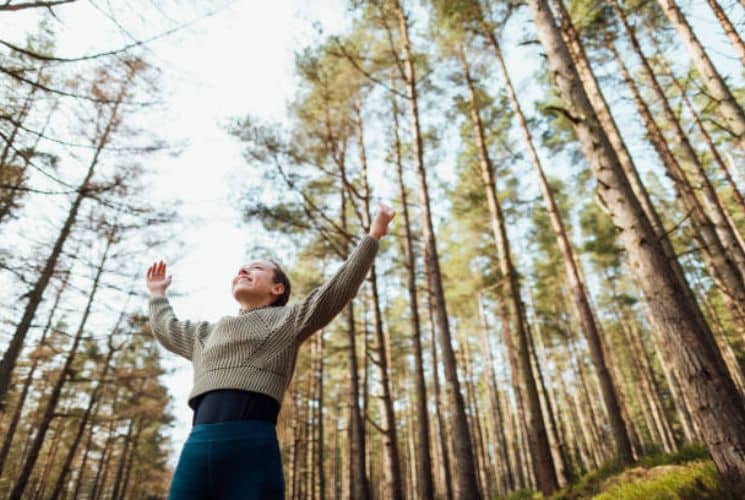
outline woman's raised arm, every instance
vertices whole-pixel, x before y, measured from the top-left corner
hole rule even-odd
[[[379,203],[377,214],[371,225],[369,234],[364,237],[333,276],[321,286],[313,290],[299,303],[295,307],[294,319],[298,340],[302,342],[314,332],[319,330],[329,323],[357,293],[375,258],[379,245],[379,239],[386,234],[388,224],[395,214],[392,209]]]
[[[200,322],[184,321],[179,321],[176,317],[165,293],[172,280],[171,276],[166,277],[166,263],[161,261],[151,265],[147,273],[147,286],[150,293],[149,307],[151,328],[158,341],[168,350],[191,361],[195,339],[201,335],[206,335],[210,328],[210,323],[205,321]]]

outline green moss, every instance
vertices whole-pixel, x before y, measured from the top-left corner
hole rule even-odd
[[[638,467],[627,470],[622,474],[609,480],[603,489],[603,493],[592,498],[596,500],[713,500],[727,498],[725,491],[720,488],[718,474],[711,460],[697,460],[683,465],[657,465],[652,468]]]
[[[624,477],[624,467],[616,462],[609,462],[600,468],[589,472],[580,477],[577,481],[550,496],[552,500],[573,500],[590,498],[603,492],[613,483],[612,478]],[[709,454],[705,446],[699,445],[689,445],[672,454],[657,453],[651,454],[641,458],[636,464],[626,470],[642,471],[662,466],[684,464],[692,461],[709,459]]]
[[[528,490],[520,490],[518,491],[512,492],[506,497],[504,497],[504,500],[540,500],[545,498],[540,492],[535,492]]]
[[[624,468],[616,462],[610,462],[597,469],[593,470],[583,475],[574,483],[563,488],[555,493],[551,497],[552,500],[572,500],[584,498],[588,498],[599,491],[600,484],[608,478],[620,473]]]

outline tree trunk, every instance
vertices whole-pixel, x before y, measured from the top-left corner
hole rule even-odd
[[[674,184],[684,211],[690,214],[699,235],[705,243],[703,254],[715,278],[720,285],[737,324],[741,330],[745,321],[745,312],[742,308],[745,303],[745,284],[737,266],[724,247],[711,221],[701,206],[685,174],[670,150],[662,133],[655,121],[651,111],[641,96],[635,81],[629,73],[620,55],[612,42],[608,41],[607,45],[613,54],[627,85],[632,92],[633,98],[647,130],[649,137]]]
[[[355,316],[352,301],[346,307],[347,332],[348,348],[347,346],[350,378],[350,426],[349,430],[350,468],[349,481],[347,491],[354,500],[366,500],[370,498],[370,492],[366,472],[366,453],[364,423],[359,404],[360,393],[359,384],[359,370],[356,351],[356,337]],[[341,205],[342,227],[346,231],[346,190],[341,190],[342,201]]]
[[[496,194],[496,182],[494,170],[487,148],[474,87],[465,53],[461,46],[459,55],[468,89],[470,116],[479,153],[482,179],[490,213],[492,230],[497,248],[501,272],[505,283],[504,298],[509,304],[510,322],[517,336],[517,351],[521,377],[518,383],[522,386],[522,392],[526,394],[529,412],[531,453],[536,460],[536,473],[540,490],[546,495],[558,488],[557,479],[535,379],[532,371],[528,343],[528,334],[516,270],[513,263],[502,209]]]
[[[3,469],[9,453],[14,435],[21,417],[21,414],[39,362],[38,358],[34,358],[27,374],[24,380],[20,395],[10,422],[6,430],[2,448],[0,451],[0,476],[2,476]],[[70,277],[69,269],[64,275],[56,294],[45,326],[39,341],[40,346],[45,345],[46,337],[51,328],[52,323],[62,295],[66,287]]]
[[[702,315],[696,304],[696,311],[691,311],[690,286],[682,289],[674,268],[664,251],[630,186],[614,152],[590,105],[568,51],[545,0],[528,0],[542,45],[546,50],[550,67],[566,107],[566,111],[599,186],[598,195],[599,201],[609,212],[637,276],[653,315],[664,329],[666,342],[671,344],[676,366],[682,375],[683,390],[695,404],[693,411],[717,467],[724,480],[740,490],[745,490],[745,405],[730,376],[708,326],[700,319]]]
[[[530,132],[501,53],[500,47],[492,30],[484,26],[484,31],[494,51],[505,81],[510,103],[520,125],[525,143],[536,171],[552,228],[556,236],[565,266],[574,305],[589,347],[592,361],[600,382],[604,403],[610,416],[609,420],[614,438],[618,458],[621,463],[630,463],[632,459],[631,447],[624,423],[622,419],[616,394],[615,384],[607,368],[593,311],[589,303],[587,291],[578,268],[579,265],[554,198],[553,192],[546,178],[541,161],[534,146]]]
[[[100,397],[110,368],[111,360],[115,351],[111,343],[113,336],[118,329],[126,312],[122,311],[115,326],[111,331],[108,341],[108,350],[101,373],[95,386],[90,395],[88,405],[81,418],[78,427],[71,443],[68,444],[68,449],[67,454],[62,462],[62,468],[50,497],[51,500],[57,500],[62,493],[63,488],[65,484],[65,479],[68,473],[79,444],[81,440],[93,411]],[[107,242],[106,252],[114,241],[114,231],[112,231]]]
[[[743,66],[741,67],[745,67],[745,45],[737,30],[726,14],[723,9],[716,0],[707,0],[716,17],[733,46]]]
[[[124,441],[118,463],[114,480],[111,500],[118,500],[122,486],[123,475],[125,463],[128,456],[128,452],[133,440],[132,438],[136,425],[136,418],[131,418],[127,428],[127,432],[124,437]]]
[[[92,419],[89,427],[88,434],[84,448],[80,466],[78,470],[78,475],[76,479],[72,497],[74,499],[80,498],[80,493],[86,468],[92,445],[95,426],[95,418],[99,411],[101,399],[99,399],[95,409],[94,410]]]
[[[510,450],[505,434],[503,413],[501,409],[494,367],[494,358],[489,339],[489,326],[486,319],[482,296],[478,293],[477,298],[480,319],[483,327],[482,344],[482,350],[486,356],[484,361],[489,395],[490,409],[494,417],[488,420],[492,428],[491,434],[496,438],[494,443],[495,451],[499,453],[503,474],[499,482],[500,487],[499,494],[503,496],[514,488],[515,483],[513,475],[514,460],[511,464],[509,450]]]
[[[371,288],[372,309],[376,344],[376,357],[374,363],[378,368],[382,393],[379,400],[381,404],[381,412],[383,419],[382,426],[386,464],[385,471],[386,484],[384,489],[386,498],[404,499],[403,481],[399,451],[398,438],[389,373],[388,352],[386,346],[386,339],[380,307],[376,267],[373,262],[369,277]],[[368,181],[366,152],[364,142],[361,105],[355,102],[357,136],[360,161],[362,186],[364,227],[368,230],[371,222],[370,203],[370,193]]]
[[[413,242],[406,187],[403,178],[403,162],[399,132],[398,109],[396,96],[392,95],[392,105],[394,145],[394,155],[397,172],[397,179],[401,201],[404,235],[403,241],[406,276],[409,301],[412,342],[414,349],[416,409],[418,417],[416,459],[418,465],[417,472],[417,481],[419,497],[424,500],[432,500],[434,496],[434,488],[432,478],[432,463],[429,450],[430,436],[426,388],[424,376],[424,366],[421,341],[421,329],[416,282],[416,260],[414,254]]]
[[[563,437],[560,433],[556,420],[555,413],[555,406],[547,389],[543,372],[541,369],[541,361],[536,352],[533,337],[533,333],[529,327],[528,332],[528,344],[530,356],[532,361],[531,366],[538,383],[539,395],[542,406],[542,410],[545,416],[545,422],[554,464],[558,487],[562,489],[568,482],[569,466],[565,451]]]
[[[725,120],[730,131],[734,137],[734,141],[741,149],[745,149],[745,113],[739,105],[721,76],[716,69],[690,26],[674,0],[657,0],[669,21],[678,32],[685,44],[693,63],[699,72],[710,95],[718,103],[717,110]]]
[[[724,160],[720,154],[711,136],[708,132],[703,123],[699,114],[688,97],[686,90],[667,63],[658,44],[656,37],[652,36],[650,38],[657,51],[658,59],[662,68],[666,75],[670,78],[680,94],[683,102],[692,117],[708,148],[715,162],[719,168],[741,210],[745,211],[745,198],[738,188]],[[737,231],[733,224],[733,231]]]
[[[324,430],[324,393],[323,389],[324,373],[324,331],[317,334],[318,351],[317,368],[317,385],[315,398],[317,402],[317,418],[316,455],[315,459],[317,470],[317,489],[319,498],[325,498],[325,490],[326,484],[324,466],[325,451],[324,442],[325,437]]]
[[[86,174],[78,188],[65,220],[48,257],[33,288],[28,294],[29,298],[22,317],[0,362],[0,411],[4,410],[4,402],[10,385],[12,372],[19,356],[32,321],[42,300],[44,292],[55,270],[64,245],[75,223],[82,201],[86,198],[90,183],[100,158],[102,152],[108,143],[110,135],[118,124],[118,111],[129,84],[134,75],[130,73],[129,77],[122,85],[121,89],[112,106],[111,111],[103,131],[97,141],[96,148]]]
[[[628,21],[617,0],[612,0],[611,4],[624,27],[632,46],[642,63],[642,69],[646,77],[652,85],[652,89],[660,104],[665,117],[673,129],[673,135],[685,162],[690,166],[703,200],[703,207],[704,211],[714,225],[715,230],[725,250],[725,255],[729,255],[739,271],[741,284],[745,287],[745,250],[740,245],[734,229],[729,223],[728,217],[692,146],[680,123],[672,109],[638,41],[635,31]],[[608,37],[609,46],[613,45]]]
[[[23,498],[23,494],[49,427],[54,416],[57,405],[60,399],[61,393],[77,353],[78,346],[81,340],[104,269],[105,264],[108,258],[112,243],[110,238],[97,268],[89,296],[71,346],[59,376],[48,399],[41,422],[39,424],[37,432],[21,472],[15,483],[10,495],[11,500],[19,500]]]
[[[455,357],[452,346],[449,322],[430,207],[429,193],[423,154],[423,141],[420,128],[416,79],[412,50],[408,31],[409,25],[401,3],[397,0],[392,4],[399,22],[405,71],[405,81],[408,94],[412,124],[413,146],[417,172],[422,219],[423,239],[425,243],[425,267],[428,278],[428,286],[435,302],[435,315],[445,377],[447,403],[450,409],[451,440],[454,453],[455,495],[459,498],[478,498],[478,490],[473,452],[463,398],[458,379]]]
[[[115,437],[115,419],[111,418],[109,424],[109,428],[107,437],[104,443],[98,463],[96,467],[96,474],[90,492],[89,497],[94,500],[98,498],[105,489],[106,473],[112,450]],[[120,392],[117,385],[112,399],[111,410],[112,416],[116,414],[117,408],[117,404]]]
[[[437,352],[436,336],[433,310],[434,308],[433,299],[430,295],[428,303],[428,316],[431,335],[431,353],[433,372],[433,378],[435,397],[435,410],[438,427],[437,435],[440,452],[442,471],[444,477],[445,499],[450,500],[454,499],[452,487],[449,452],[446,443],[446,438],[445,423],[442,414],[442,401],[439,377],[439,366]]]

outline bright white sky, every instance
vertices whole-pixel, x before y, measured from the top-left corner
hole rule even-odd
[[[166,204],[180,199],[183,203],[182,217],[187,221],[181,237],[184,241],[184,256],[170,269],[174,277],[172,288],[185,295],[172,299],[176,314],[194,320],[212,320],[238,310],[230,294],[229,282],[244,258],[249,239],[256,236],[254,229],[242,224],[234,202],[238,176],[250,175],[250,171],[240,154],[241,146],[219,126],[227,119],[251,113],[268,121],[284,120],[286,103],[293,93],[293,53],[314,39],[313,22],[320,21],[326,32],[339,32],[345,24],[345,0],[273,0],[269,2],[233,2],[213,16],[199,21],[189,28],[150,44],[149,61],[161,68],[166,109],[145,117],[149,125],[161,138],[176,142],[188,141],[188,146],[177,159],[163,154],[152,161],[151,194]],[[88,1],[57,8],[58,55],[69,57],[116,48],[130,42]],[[192,369],[188,362],[162,349],[166,365],[177,370],[163,380],[173,394],[176,423],[172,430],[174,449],[170,459],[173,466],[191,425],[191,412],[186,403],[192,380]],[[148,38],[172,26],[153,6],[157,3],[168,17],[182,22],[198,17],[195,3],[204,9],[207,2],[145,3],[145,17],[139,18],[129,10],[118,13],[117,20],[138,38]],[[22,45],[26,32],[32,31],[41,13],[37,10],[0,15],[0,27],[4,38]],[[524,88],[523,80],[532,70],[536,60],[513,58],[509,66],[518,87]],[[160,257],[172,262],[174,255],[143,255],[142,273],[151,261]],[[712,34],[713,18],[697,18],[696,23]],[[727,47],[719,35],[716,47]],[[532,106],[525,102],[526,111],[532,113]]]
[[[230,294],[230,281],[245,258],[250,232],[231,200],[235,195],[236,176],[251,172],[240,153],[241,146],[219,126],[224,120],[250,113],[271,121],[282,121],[293,86],[293,51],[308,44],[313,33],[312,20],[319,20],[331,30],[339,31],[344,19],[343,0],[274,0],[270,2],[234,2],[215,14],[178,33],[151,43],[149,61],[161,68],[167,110],[146,117],[156,134],[169,141],[189,143],[181,156],[174,158],[160,154],[148,168],[153,171],[151,193],[162,202],[181,200],[185,231],[179,235],[184,241],[183,257],[170,270],[174,277],[171,289],[185,295],[171,299],[176,313],[183,318],[213,320],[238,309]],[[58,29],[58,56],[70,57],[117,48],[131,41],[114,30],[111,23],[86,1],[54,9],[61,22],[52,24]],[[175,466],[179,451],[190,429],[192,412],[186,403],[192,380],[191,364],[163,349],[164,365],[177,371],[163,379],[174,397],[173,411],[176,419],[172,432],[174,447],[170,462]],[[4,38],[23,46],[26,32],[34,31],[41,9],[22,11],[0,19]],[[171,26],[153,10],[153,18],[138,22],[121,12],[120,23],[139,38],[153,36]],[[181,22],[196,18],[200,11],[188,4],[182,12],[172,6],[163,8],[164,12]],[[142,257],[143,274],[150,261],[160,258],[172,261],[169,255],[154,254]],[[200,2],[204,13],[208,2]]]

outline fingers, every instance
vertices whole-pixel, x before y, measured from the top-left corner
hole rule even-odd
[[[147,278],[150,279],[160,278],[164,278],[167,268],[167,266],[165,262],[161,260],[153,263],[147,270]]]
[[[389,206],[380,201],[378,202],[377,203],[377,209],[378,213],[384,216],[389,220],[391,220],[395,214],[394,210]]]

